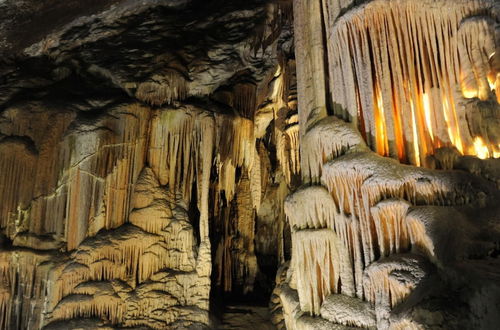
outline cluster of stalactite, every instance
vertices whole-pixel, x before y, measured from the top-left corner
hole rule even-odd
[[[215,261],[215,284],[226,292],[244,294],[252,292],[259,269],[255,253],[258,248],[261,253],[276,258],[277,262],[284,262],[285,250],[285,216],[283,208],[283,202],[300,171],[300,161],[298,151],[298,125],[296,113],[296,103],[293,59],[283,59],[270,80],[266,100],[255,109],[254,121],[241,117],[236,121],[221,120],[217,125],[220,133],[217,138],[217,144],[221,150],[217,154],[217,166],[218,180],[213,183],[214,206],[213,213],[214,221],[212,225],[215,237],[219,237]],[[259,230],[263,237],[255,237]],[[277,243],[269,245],[269,241]],[[263,228],[257,228],[260,223]]]
[[[186,113],[178,109],[151,110],[146,107],[132,104],[118,106],[91,120],[85,120],[69,113],[57,114],[68,120],[58,120],[42,117],[55,112],[38,112],[30,117],[30,108],[10,109],[4,112],[15,125],[4,124],[4,132],[27,138],[1,140],[2,146],[21,146],[11,150],[3,149],[2,166],[9,181],[2,185],[2,194],[10,202],[3,205],[2,230],[6,240],[10,240],[11,248],[3,252],[2,273],[2,314],[0,322],[4,328],[35,328],[61,320],[98,318],[113,324],[136,326],[142,325],[160,329],[173,322],[187,325],[195,323],[208,324],[208,305],[211,265],[208,231],[208,195],[213,156],[215,126],[213,116],[200,111],[189,112],[191,122],[175,121],[176,115]],[[191,198],[180,185],[183,179],[190,180],[189,187],[197,183],[199,219],[190,218],[186,210]],[[159,142],[154,133],[166,126],[161,117],[181,123]],[[183,156],[188,158],[190,166],[171,175],[171,181],[164,179],[163,173],[175,165]],[[189,316],[191,308],[199,308],[200,314]],[[181,130],[191,124],[189,133]],[[159,150],[163,144],[171,149]],[[157,151],[164,152],[163,157],[158,157]],[[23,293],[20,288],[29,289],[29,293]],[[32,180],[33,185],[21,184]],[[182,141],[172,141],[174,136]],[[152,168],[144,167],[146,161]]]
[[[203,82],[193,81],[183,68],[167,68],[140,82],[123,82],[118,78],[113,82],[144,103],[139,104],[129,98],[103,101],[83,100],[89,106],[83,110],[71,104],[65,108],[47,100],[8,104],[0,115],[0,197],[4,202],[0,208],[0,328],[56,328],[67,325],[90,328],[106,325],[121,327],[178,328],[209,326],[209,302],[212,286],[228,292],[252,293],[259,271],[256,253],[268,256],[276,264],[285,260],[285,225],[284,200],[299,176],[298,129],[295,63],[290,49],[286,55],[277,42],[284,24],[289,24],[290,3],[267,6],[268,14],[258,26],[254,45],[241,44],[234,46],[246,56],[249,68],[236,73],[224,86],[199,87]],[[279,57],[276,66],[257,68],[263,72],[254,74],[251,69],[264,54]],[[282,40],[290,47],[289,35]],[[91,67],[105,75],[110,75],[95,67]]]
[[[256,257],[256,243],[256,221],[270,221],[267,236],[279,243],[260,248],[282,262],[285,254],[283,202],[299,170],[298,139],[293,77],[294,59],[282,61],[281,67],[270,80],[267,100],[257,109],[254,120],[244,118],[235,111],[231,113],[214,112],[188,103],[154,109],[134,104],[120,104],[88,118],[74,112],[33,111],[29,106],[8,109],[2,113],[2,133],[12,136],[0,139],[0,167],[7,181],[0,185],[0,195],[5,201],[2,207],[2,232],[10,250],[2,251],[1,274],[0,326],[17,328],[56,325],[66,320],[82,320],[80,325],[92,327],[94,318],[119,326],[145,326],[158,329],[209,323],[208,313],[212,266],[215,270],[216,285],[229,292],[240,286],[243,292],[252,292],[259,269]],[[213,230],[212,239],[218,244],[212,248],[208,230]],[[270,145],[277,154],[271,156]]]
[[[130,210],[131,187],[137,178],[145,159],[145,138],[148,127],[148,118],[143,118],[148,112],[143,106],[133,105],[124,109],[119,107],[107,115],[96,118],[94,122],[81,121],[70,111],[54,112],[31,112],[30,106],[7,109],[2,116],[15,124],[7,126],[2,133],[14,136],[0,140],[1,152],[0,169],[5,175],[6,182],[0,187],[0,196],[5,202],[1,210],[1,226],[7,236],[25,243],[27,247],[37,247],[37,239],[23,239],[24,233],[42,236],[50,232],[60,241],[65,241],[69,250],[74,249],[88,234],[92,235],[101,229],[116,228],[125,222]],[[104,208],[112,202],[116,207]],[[68,135],[69,124],[74,124]],[[29,186],[22,182],[33,182]]]
[[[461,154],[476,155],[486,158],[500,156],[500,140],[497,132],[485,129],[478,130],[471,127],[475,121],[481,121],[481,117],[491,117],[484,114],[471,115],[465,100],[477,98],[484,102],[488,101],[498,108],[495,95],[498,68],[492,61],[496,57],[495,14],[488,9],[493,5],[492,1],[439,1],[419,2],[410,0],[394,2],[377,0],[358,7],[333,21],[326,13],[326,28],[329,32],[326,39],[330,80],[328,88],[333,102],[341,106],[334,107],[334,112],[345,119],[351,119],[359,125],[360,130],[372,149],[383,156],[390,156],[410,164],[430,166],[428,158],[440,147],[455,147]],[[499,117],[493,115],[496,126]]]
[[[425,320],[411,317],[412,310],[431,288],[430,279],[436,268],[451,273],[454,263],[468,256],[475,236],[481,229],[470,230],[475,220],[462,211],[483,212],[485,208],[494,208],[499,189],[496,184],[470,173],[455,171],[443,171],[400,164],[398,160],[428,167],[454,168],[461,153],[477,155],[474,145],[476,136],[463,127],[474,127],[472,118],[467,119],[466,108],[480,113],[484,104],[497,108],[491,76],[493,65],[488,61],[496,46],[491,1],[430,2],[402,1],[370,1],[355,7],[350,1],[311,1],[295,0],[294,5],[300,127],[301,173],[305,185],[286,198],[285,211],[292,233],[292,256],[289,266],[278,275],[272,302],[276,325],[290,329],[335,328],[341,326],[418,329],[425,327]],[[489,135],[480,135],[489,151],[486,157],[493,157],[498,144],[495,130],[482,127]],[[487,255],[486,249],[478,254]]]
[[[346,144],[328,154],[317,153],[322,157],[313,162],[321,165],[321,184],[304,187],[289,196],[285,202],[285,211],[292,230],[292,256],[290,267],[288,285],[297,291],[301,311],[333,320],[347,326],[358,325],[355,312],[350,317],[339,317],[325,301],[332,295],[339,294],[354,298],[352,304],[365,300],[373,304],[378,326],[384,328],[388,326],[392,308],[404,301],[429,273],[428,259],[440,267],[463,255],[465,247],[458,247],[462,228],[467,228],[467,219],[449,206],[484,207],[487,201],[481,199],[488,195],[495,196],[495,185],[488,185],[472,175],[458,172],[447,172],[437,173],[433,170],[398,164],[395,160],[379,156],[367,150],[366,146],[350,146]],[[300,314],[292,313],[289,321],[299,328],[296,318],[300,318]],[[315,126],[305,134],[324,134],[324,130],[316,130]],[[349,124],[344,123],[344,129],[357,133]],[[446,235],[453,235],[458,241],[451,242]],[[336,141],[332,141],[330,147],[335,150]],[[329,117],[324,122],[335,123]],[[329,311],[325,317],[322,308]],[[308,135],[307,140],[316,140]]]

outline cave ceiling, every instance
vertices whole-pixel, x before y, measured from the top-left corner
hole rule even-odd
[[[195,98],[215,101],[223,107],[224,93],[235,86],[248,84],[257,85],[270,76],[270,69],[276,66],[277,56],[276,47],[269,47],[281,32],[280,18],[272,16],[265,1],[93,1],[85,4],[77,1],[5,1],[0,4],[1,20],[0,44],[2,81],[0,85],[2,103],[13,101],[20,92],[29,90],[31,96],[43,94],[43,90],[61,89],[60,98],[71,94],[83,94],[83,89],[90,88],[98,99],[113,93],[121,93],[146,103],[158,106],[180,99]],[[291,46],[290,36],[283,35],[282,43],[288,43],[288,52]]]

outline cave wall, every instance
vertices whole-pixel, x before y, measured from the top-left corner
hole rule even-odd
[[[219,6],[194,1],[118,2],[86,8],[92,13],[60,17],[60,24],[48,23],[42,36],[15,53],[21,42],[14,42],[10,33],[3,34],[0,130],[0,193],[1,263],[0,329],[143,327],[159,329],[207,327],[214,322],[209,314],[211,296],[255,296],[271,294],[276,268],[285,258],[283,201],[299,172],[294,63],[290,8],[285,4],[219,2]],[[49,10],[55,15],[60,10],[26,2],[23,11],[11,18],[11,24],[27,19],[37,23]],[[18,33],[29,33],[24,24]],[[13,3],[3,5],[12,12]]]
[[[373,0],[213,1],[184,0],[75,2],[6,1],[0,3],[0,318],[0,329],[137,328],[174,329],[218,327],[225,303],[267,304],[276,329],[347,329],[356,328],[411,329],[445,328],[495,329],[499,323],[500,172],[499,153],[500,38],[498,2],[492,0],[448,1]]]

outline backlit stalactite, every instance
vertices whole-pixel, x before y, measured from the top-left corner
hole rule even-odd
[[[427,157],[441,147],[454,146],[460,153],[468,155],[483,155],[475,142],[479,139],[487,146],[491,158],[498,152],[499,143],[497,135],[476,136],[468,129],[472,122],[479,119],[466,118],[466,110],[462,105],[462,99],[478,98],[482,100],[495,99],[494,90],[487,81],[492,69],[488,62],[495,52],[495,21],[486,10],[492,4],[487,1],[460,1],[456,3],[441,1],[432,4],[403,1],[393,3],[383,0],[376,0],[354,9],[334,20],[325,22],[329,33],[328,52],[331,96],[334,103],[340,104],[349,114],[337,110],[335,114],[348,119],[352,118],[361,127],[369,145],[377,153],[417,165],[428,165]]]

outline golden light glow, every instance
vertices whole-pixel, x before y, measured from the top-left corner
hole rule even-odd
[[[388,149],[388,142],[386,132],[386,127],[384,109],[382,95],[380,88],[376,82],[374,87],[375,97],[375,105],[374,118],[376,127],[376,144],[377,152],[382,155],[386,156],[389,154]]]
[[[494,78],[490,76],[489,75],[487,79],[491,90],[495,90],[496,88],[496,80],[498,79],[494,79]]]
[[[481,159],[494,158],[500,158],[500,144],[496,145],[496,149],[493,145],[492,148],[488,147],[483,138],[479,137],[475,137],[473,143],[474,145],[473,149],[473,154],[477,156],[477,157]]]
[[[430,103],[429,96],[428,94],[424,92],[423,95],[423,103],[425,120],[427,128],[427,130],[429,133],[431,139],[434,143],[434,137],[432,127],[431,111],[431,107]]]
[[[464,97],[465,98],[469,99],[478,97],[478,92],[477,90],[469,89],[464,88],[463,90],[462,88],[462,93]]]
[[[408,97],[410,111],[405,119],[410,121],[406,139],[398,138],[398,133],[403,137],[405,133],[399,123],[398,119],[403,120],[404,111],[399,109],[398,103],[394,102],[392,112],[395,119],[394,126],[395,139],[397,156],[401,159],[406,159],[405,153],[405,144],[407,140],[410,144],[413,152],[409,160],[414,165],[421,166],[428,155],[433,154],[436,149],[443,147],[454,147],[463,155],[472,155],[482,159],[500,157],[500,144],[497,146],[478,136],[470,140],[465,140],[461,133],[461,128],[453,97],[440,91],[441,106],[433,101],[432,89],[420,94],[420,98]],[[374,114],[376,151],[380,154],[385,156],[389,155],[388,139],[382,95],[378,85],[374,87]]]
[[[473,142],[476,156],[481,159],[485,159],[490,157],[490,154],[488,148],[481,137],[476,137]]]
[[[443,113],[445,120],[450,141],[456,147],[459,152],[463,154],[464,150],[457,122],[456,112],[453,103],[450,107],[450,102],[446,96],[443,96]]]
[[[415,165],[420,166],[421,162],[420,163],[419,143],[418,135],[417,133],[417,129],[414,106],[412,101],[410,100],[412,118],[412,122],[413,140],[414,149],[415,157]]]
[[[446,124],[447,132],[448,130],[448,136],[449,136],[451,141],[452,141],[453,133],[451,129],[450,121],[448,116],[449,108],[449,104],[447,98],[443,97],[443,113]]]

